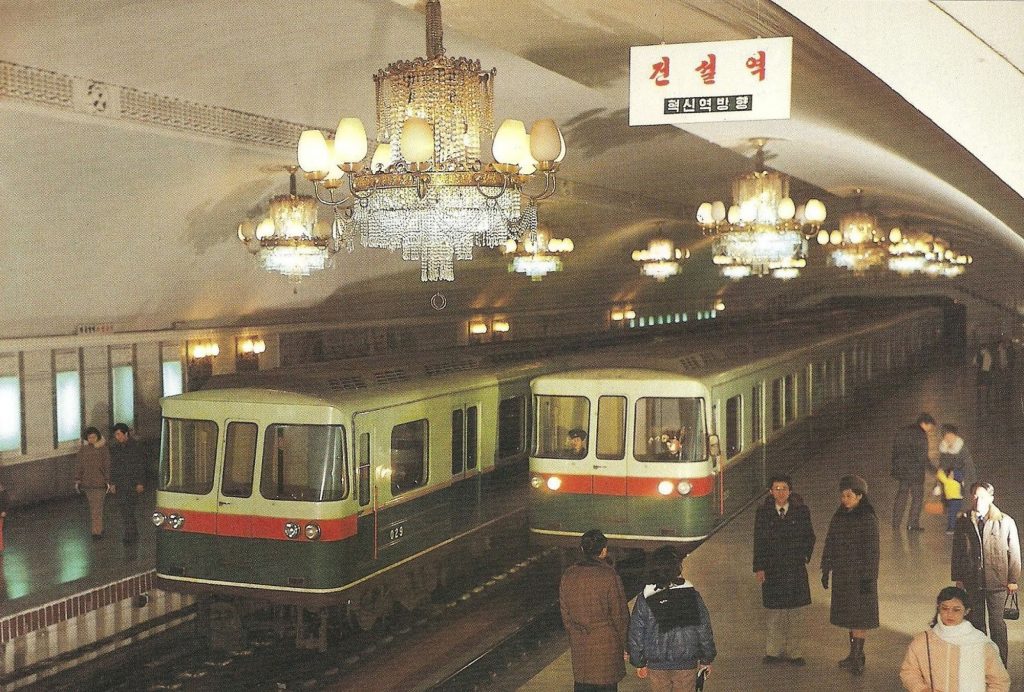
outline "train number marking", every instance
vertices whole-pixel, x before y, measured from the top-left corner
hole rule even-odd
[[[389,529],[388,530],[388,541],[396,541],[404,536],[404,525],[400,524]]]

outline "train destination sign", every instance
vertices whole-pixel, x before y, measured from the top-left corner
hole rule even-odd
[[[741,120],[789,119],[790,115],[792,75],[792,37],[630,47],[630,77],[629,122],[630,126]]]

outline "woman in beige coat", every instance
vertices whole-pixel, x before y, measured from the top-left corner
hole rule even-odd
[[[912,692],[1009,692],[1010,678],[1002,662],[996,645],[966,619],[968,598],[966,591],[954,585],[940,590],[937,599],[937,610],[930,629],[915,636],[908,649],[902,665],[900,675],[904,688]]]
[[[75,490],[84,493],[90,510],[92,540],[101,540],[104,531],[103,516],[104,503],[106,494],[112,491],[111,478],[111,459],[109,451],[101,434],[95,427],[88,427],[85,432],[83,443],[77,454],[75,476]]]

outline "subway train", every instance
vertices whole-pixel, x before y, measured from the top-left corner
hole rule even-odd
[[[763,492],[769,473],[789,470],[794,464],[792,450],[784,451],[786,433],[806,423],[813,415],[836,410],[854,391],[871,383],[888,381],[919,364],[943,342],[943,309],[928,307],[857,321],[850,312],[837,313],[824,321],[820,313],[802,324],[799,319],[761,334],[740,331],[681,343],[672,339],[582,359],[578,368],[537,376],[532,383],[535,435],[530,460],[530,529],[536,543],[575,547],[584,530],[599,527],[607,534],[612,550],[641,549],[645,552],[670,543],[684,550],[707,537],[714,529]]]

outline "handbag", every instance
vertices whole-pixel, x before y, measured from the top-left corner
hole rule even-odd
[[[942,515],[946,512],[944,506],[941,500],[937,498],[930,498],[924,502],[923,508],[925,513],[931,515]]]
[[[1018,602],[1018,595],[1016,591],[1008,594],[1004,600],[1003,619],[1006,620],[1017,620],[1020,618],[1020,614]]]

